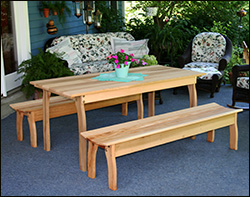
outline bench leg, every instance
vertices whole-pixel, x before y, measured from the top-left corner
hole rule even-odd
[[[108,169],[108,176],[109,188],[112,190],[117,190],[117,171],[115,155],[115,145],[110,146],[106,147],[105,148],[105,153],[107,161]]]
[[[213,130],[209,131],[207,133],[207,141],[212,143],[213,141],[214,143],[215,131]]]
[[[141,99],[137,100],[137,109],[138,119],[142,119],[144,114],[143,103],[142,93],[141,95],[140,93],[140,98]]]
[[[32,147],[36,148],[37,146],[37,134],[35,120],[34,114],[35,113],[32,112],[28,113],[27,118],[28,116],[28,120],[30,132],[30,142]]]
[[[16,122],[17,136],[17,140],[19,141],[23,141],[23,114],[24,116],[23,112],[16,111]]]
[[[98,149],[98,145],[95,144],[89,141],[88,152],[88,177],[94,179],[96,176],[96,154]]]
[[[128,102],[124,103],[122,103],[122,114],[123,116],[127,116],[128,112]]]

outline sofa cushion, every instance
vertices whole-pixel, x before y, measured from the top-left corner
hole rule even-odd
[[[68,37],[61,42],[59,43],[58,44],[46,49],[46,53],[48,51],[52,53],[57,53],[61,55],[62,59],[67,61],[68,63],[68,67],[70,68],[72,64],[77,63],[81,63],[80,55],[81,55],[79,51],[73,49],[70,42],[70,38]]]
[[[206,73],[206,74],[198,78],[205,80],[211,80],[213,75],[216,74],[221,78],[222,77],[222,73],[218,70],[218,63],[201,62],[193,62],[186,64],[183,68],[183,69],[196,71],[199,72]]]
[[[195,62],[205,62],[218,63],[223,56],[224,56],[226,48],[226,41],[224,37],[221,34],[213,32],[202,32],[204,33],[197,34],[194,38],[192,42],[192,61]]]
[[[122,49],[126,52],[124,53],[130,54],[132,53],[136,59],[139,59],[143,57],[144,55],[148,55],[149,51],[148,44],[148,39],[139,40],[135,41],[129,41],[125,39],[113,37],[111,37],[111,41],[112,53],[115,53],[121,50]]]
[[[70,70],[74,72],[74,75],[81,75],[85,74],[94,73],[105,72],[114,70],[113,64],[109,63],[108,62],[107,60],[103,60],[101,61],[93,61],[77,64],[73,64],[70,69]]]
[[[75,50],[79,51],[81,55],[80,56],[82,63],[91,61],[95,61],[106,60],[106,57],[111,54],[112,50],[111,45],[111,40],[110,42],[111,37],[114,37],[123,38],[127,40],[134,40],[134,37],[130,34],[126,32],[110,32],[106,33],[102,33],[86,34],[81,34],[66,36],[60,36],[60,37],[53,40],[52,45],[56,45],[58,44],[68,37],[70,38],[72,48]]]

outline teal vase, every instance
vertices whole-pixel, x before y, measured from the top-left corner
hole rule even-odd
[[[118,68],[116,68],[116,64],[114,65],[115,69],[115,73],[118,78],[124,78],[128,77],[129,66],[130,64],[129,62],[128,65],[124,67],[124,64],[120,64],[120,67]]]

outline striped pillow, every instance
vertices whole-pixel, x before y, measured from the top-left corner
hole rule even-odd
[[[136,59],[139,59],[143,57],[144,55],[148,55],[149,51],[148,44],[148,39],[146,39],[135,41],[129,41],[125,39],[121,38],[111,37],[111,41],[112,53],[115,53],[121,50],[122,49],[126,52],[124,53],[130,54],[132,53]]]

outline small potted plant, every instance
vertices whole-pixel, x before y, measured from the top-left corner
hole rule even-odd
[[[56,4],[57,9],[59,22],[60,22],[62,26],[63,24],[66,20],[66,13],[67,13],[69,17],[71,14],[71,9],[67,6],[66,1],[56,1],[55,6]]]
[[[48,18],[49,16],[49,11],[52,5],[51,1],[41,1],[41,9],[43,12],[45,18]]]
[[[139,63],[138,60],[134,59],[134,55],[133,54],[129,54],[125,53],[123,49],[122,49],[116,53],[112,54],[110,54],[107,58],[108,62],[114,64],[115,72],[117,77],[121,77],[123,78],[128,76],[128,72],[130,64],[135,61],[137,61],[137,63]]]
[[[32,95],[34,99],[36,96],[34,95],[37,90],[34,86],[30,84],[30,81],[53,78],[68,76],[71,76],[75,74],[69,69],[69,68],[65,66],[63,61],[59,58],[61,58],[61,54],[47,52],[43,52],[39,47],[39,52],[36,56],[31,54],[31,58],[22,62],[18,67],[18,69],[17,73],[23,73],[23,75],[19,78],[18,79],[22,78],[21,90],[26,94],[26,98],[30,98]],[[38,94],[41,94],[41,92],[38,91]]]

